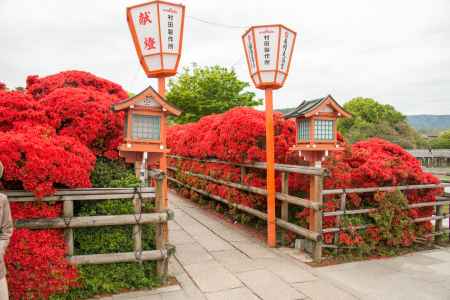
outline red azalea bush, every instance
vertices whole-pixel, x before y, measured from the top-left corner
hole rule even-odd
[[[201,158],[215,158],[227,161],[240,162],[260,161],[265,160],[265,120],[264,113],[250,108],[234,108],[222,114],[211,115],[201,118],[198,122],[184,125],[177,125],[168,129],[168,142],[173,152],[179,155]],[[289,146],[293,144],[295,139],[295,123],[291,121],[285,121],[280,113],[275,113],[274,118],[276,157],[279,162],[286,161]]]
[[[91,186],[90,175],[95,163],[95,155],[117,158],[117,146],[122,138],[123,115],[111,113],[111,104],[128,97],[127,93],[119,85],[86,72],[68,71],[41,78],[34,76],[28,76],[26,91],[9,91],[4,84],[0,84],[0,159],[5,167],[4,177],[0,180],[0,187],[7,189],[24,189],[33,192],[38,198],[50,195],[58,188],[74,188]],[[64,240],[62,230],[38,230],[16,229],[5,257],[8,270],[8,283],[10,290],[11,299],[48,299],[52,294],[64,292],[77,284],[78,274],[75,267],[70,265],[64,256]],[[46,202],[12,203],[11,208],[14,219],[45,218],[53,218],[61,216],[62,203],[58,202],[53,204]]]
[[[124,117],[123,112],[116,113],[111,110],[111,106],[113,101],[112,97],[103,93],[92,90],[81,88],[60,88],[53,91],[41,99],[40,104],[41,110],[49,120],[48,124],[55,128],[58,134],[75,138],[87,146],[98,156],[104,156],[111,159],[118,158],[118,153],[117,148],[122,140]]]
[[[66,71],[40,78],[36,75],[31,75],[27,77],[27,83],[26,87],[27,93],[31,94],[36,99],[40,99],[58,88],[64,88],[68,87],[77,88],[82,88],[86,90],[101,92],[112,97],[116,101],[128,98],[128,94],[120,85],[105,79],[96,76],[88,72],[72,70],[74,71]]]
[[[264,113],[249,108],[237,108],[222,114],[205,117],[196,123],[174,126],[169,129],[168,144],[172,154],[200,159],[210,158],[240,163],[240,162],[265,161],[265,136]],[[355,144],[341,152],[335,152],[325,160],[324,165],[330,172],[324,183],[325,189],[341,188],[387,186],[438,183],[438,179],[430,174],[422,171],[419,161],[399,146],[380,139],[370,139]],[[260,209],[264,211],[266,207],[266,202],[264,197],[214,183],[178,172],[173,174],[177,179],[190,185],[227,199],[233,202]],[[240,182],[240,169],[231,165],[215,163],[204,163],[193,160],[170,159],[169,164],[182,170],[198,173],[233,182]],[[288,152],[289,147],[294,144],[296,131],[294,121],[282,119],[277,113],[275,117],[276,153],[276,161],[280,162],[299,163],[298,158]],[[374,193],[348,194],[349,209],[355,209],[365,207],[377,207],[385,197],[379,194],[375,197]],[[306,196],[309,188],[309,177],[297,174],[289,174],[289,190],[291,194]],[[409,190],[405,194],[409,203],[434,201],[436,195],[442,192],[436,188],[426,190]],[[265,171],[249,168],[243,179],[248,186],[265,187]],[[363,242],[362,234],[356,231],[350,232],[341,231],[338,241],[347,246],[357,246]],[[432,207],[424,207],[407,210],[410,217],[423,217],[432,215]],[[324,200],[324,211],[336,211],[338,197],[327,196]],[[299,225],[308,226],[309,209],[301,209],[296,214]],[[324,227],[337,227],[336,217],[324,217],[323,223]],[[415,238],[410,231],[404,231],[403,246],[408,246]],[[194,191],[182,188],[180,193],[191,198],[199,198],[198,194]],[[366,234],[371,236],[373,241],[381,238],[375,236],[380,230],[369,226]],[[423,222],[417,226],[416,231],[429,231],[431,222]],[[325,243],[333,243],[333,234],[324,234]],[[276,190],[280,191],[281,184],[280,175],[276,174]],[[349,226],[357,225],[351,219]]]
[[[39,110],[39,104],[30,96],[22,92],[16,91],[2,91],[0,88],[0,131],[4,132],[13,129],[15,122],[20,122],[27,121],[34,124],[45,124],[47,121],[43,112]]]
[[[47,299],[53,294],[66,292],[70,287],[77,287],[78,273],[74,265],[69,264],[64,255],[64,237],[62,231],[58,230],[41,230],[15,229],[5,256],[5,261],[8,272],[7,276],[11,299]],[[13,220],[36,218],[55,218],[60,216],[62,212],[62,203],[60,202],[53,204],[46,202],[30,203],[32,202],[18,203],[11,203],[11,209]]]
[[[56,186],[62,186],[71,188],[80,187],[90,187],[90,174],[94,166],[95,161],[95,157],[87,148],[71,137],[56,135],[53,129],[42,127],[29,127],[25,128],[27,124],[21,124],[25,127],[20,128],[16,131],[4,132],[0,133],[0,160],[4,164],[5,170],[3,180],[3,184],[5,188],[22,188],[29,191],[33,191],[37,197],[41,197],[53,194]]]
[[[71,287],[77,286],[78,273],[75,267],[67,262],[64,256],[64,240],[63,233],[58,230],[42,230],[16,229],[11,239],[10,244],[6,252],[5,261],[8,272],[7,276],[11,299],[48,299],[52,294],[65,292]]]

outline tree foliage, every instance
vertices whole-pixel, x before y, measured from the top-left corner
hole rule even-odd
[[[430,143],[431,148],[438,149],[450,149],[450,130],[445,130],[447,131],[442,132],[438,137],[433,139]]]
[[[338,124],[338,129],[347,139],[350,143],[354,143],[358,141],[373,137],[379,137],[406,148],[411,148],[424,147],[426,144],[423,138],[407,122],[406,116],[396,110],[393,106],[386,104],[381,104],[373,99],[359,97],[351,100],[344,104],[344,108],[352,114],[352,118],[340,120]]]
[[[194,64],[192,68],[185,68],[182,72],[176,79],[169,82],[169,91],[167,94],[167,99],[182,110],[183,114],[175,120],[178,123],[186,123],[199,120],[203,116],[224,112],[234,107],[243,106],[251,107],[261,104],[261,100],[255,98],[255,93],[244,90],[250,86],[247,82],[239,80],[235,72],[226,68],[218,66],[207,67],[201,68]]]

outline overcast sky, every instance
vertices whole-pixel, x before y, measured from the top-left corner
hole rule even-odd
[[[195,62],[202,66],[215,64],[234,68],[241,80],[250,81],[248,74],[240,37],[248,25],[281,23],[297,31],[298,35],[289,77],[282,89],[274,93],[275,108],[294,107],[303,99],[311,99],[331,94],[341,103],[358,96],[371,97],[383,103],[390,103],[405,114],[450,114],[450,0],[415,0],[328,1],[234,0],[222,1],[189,0],[180,2],[186,5],[185,35],[180,68]],[[0,79],[10,87],[24,86],[26,76],[33,73],[43,76],[70,69],[85,70],[119,83],[128,91],[138,92],[155,81],[146,77],[138,61],[125,18],[126,6],[146,2],[137,0],[70,0],[0,0]],[[219,26],[203,23],[196,19],[228,25]],[[252,88],[262,98],[264,93]]]

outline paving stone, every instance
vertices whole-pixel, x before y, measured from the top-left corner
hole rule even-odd
[[[169,274],[173,276],[184,273],[184,271],[182,268],[182,267],[176,259],[172,257],[169,261],[169,265],[168,266],[169,270]]]
[[[320,280],[315,281],[300,283],[296,283],[292,285],[292,286],[305,295],[314,300],[327,300],[331,299],[336,300],[348,300],[357,299],[355,296],[334,286],[328,282]]]
[[[265,300],[276,300],[283,299],[287,300],[292,299],[304,299],[305,295],[298,291],[293,288],[274,274],[266,270],[255,270],[253,271],[245,272],[237,274],[237,275],[242,281],[250,290],[261,298]]]
[[[242,288],[237,288],[228,290],[211,293],[206,294],[207,299],[210,300],[258,300],[259,298],[252,293],[249,289],[245,287],[240,287]]]
[[[169,242],[174,245],[178,245],[195,242],[195,240],[188,234],[183,230],[174,230],[176,231],[171,231],[169,234]]]
[[[212,256],[198,243],[192,243],[188,244],[182,244],[177,246],[175,254],[176,257],[182,265],[186,266],[192,264],[204,262],[212,260]]]
[[[168,224],[169,231],[181,230],[182,228],[174,221],[169,221]]]
[[[312,273],[304,269],[296,263],[284,258],[275,258],[277,259],[269,258],[265,258],[261,259],[255,259],[256,263],[261,265],[278,276],[285,281],[289,283],[312,281],[318,279]]]
[[[391,277],[391,280],[402,273],[386,267],[375,261],[370,261],[362,263],[352,264],[351,268],[332,271],[327,270],[328,267],[322,268],[317,272],[339,285],[348,287],[357,292],[363,294],[369,294],[378,292],[380,288],[383,289],[387,279]]]
[[[278,256],[277,255],[264,246],[258,243],[244,242],[232,242],[233,245],[241,251],[251,258],[275,258]]]
[[[173,292],[165,293],[161,294],[161,296],[162,300],[182,300],[189,299],[189,297],[186,293],[185,291],[177,291]]]
[[[215,233],[225,240],[232,242],[257,242],[253,238],[246,234],[236,230],[237,229],[228,229],[227,227],[227,229],[219,231],[215,231]]]
[[[414,280],[405,274],[401,274],[394,277],[390,276],[383,281],[382,287],[375,292],[361,297],[363,299],[396,299],[419,300],[425,299],[434,300],[450,300],[450,290],[444,286],[436,283],[431,283],[420,280]]]
[[[198,300],[196,299],[202,300],[207,298],[204,295],[194,283],[189,276],[185,273],[184,273],[182,274],[181,274],[176,277],[184,292],[187,297],[186,299],[193,299]]]
[[[259,264],[258,264],[247,256],[241,252],[235,249],[231,249],[233,250],[217,251],[209,252],[216,260],[229,270],[234,273],[242,272],[259,269],[264,268]]]
[[[448,277],[450,276],[450,262],[448,263],[437,264],[429,266],[429,270],[430,269],[438,274],[443,276]]]
[[[435,250],[430,252],[426,252],[420,253],[423,255],[429,257],[436,258],[436,259],[445,261],[450,262],[450,252],[441,250]]]
[[[232,245],[228,243],[213,233],[209,232],[210,233],[200,234],[201,235],[195,234],[193,237],[197,242],[203,246],[206,250],[211,251],[216,251],[229,250],[234,249]]]
[[[198,286],[202,292],[213,292],[228,289],[230,289],[242,286],[242,284],[231,272],[226,269],[221,265],[215,261],[208,261],[208,262],[196,264],[189,265],[185,267],[187,272],[192,278]]]

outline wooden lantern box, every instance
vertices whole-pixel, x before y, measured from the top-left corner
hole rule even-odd
[[[119,146],[119,155],[125,158],[128,163],[142,161],[142,155],[145,151],[149,153],[149,162],[151,163],[159,160],[163,154],[169,152],[166,145],[167,117],[170,115],[179,116],[182,112],[170,103],[150,86],[140,93],[134,96],[113,105],[113,111],[125,111],[124,143]]]
[[[336,123],[338,118],[347,118],[352,116],[346,111],[335,101],[331,95],[328,96],[310,101],[304,101],[294,110],[284,115],[285,118],[295,118],[297,130],[296,143],[290,150],[299,151],[300,156],[302,156],[307,160],[317,160],[324,156],[328,155],[328,151],[333,151],[344,150],[337,140],[337,125]]]

